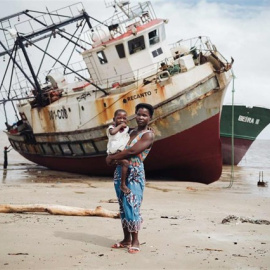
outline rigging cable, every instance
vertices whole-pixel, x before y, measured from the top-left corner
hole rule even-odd
[[[4,116],[5,114],[6,123],[8,123],[7,112],[6,113],[6,109],[5,105],[6,107],[6,102],[3,102]]]
[[[228,187],[226,188],[231,188],[233,186],[234,178],[234,95],[235,91],[234,84],[235,76],[232,68],[232,114],[231,125],[232,123],[231,132],[231,170],[230,183]]]

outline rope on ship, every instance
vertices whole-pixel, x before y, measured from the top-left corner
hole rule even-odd
[[[226,188],[231,188],[233,186],[234,178],[234,97],[235,89],[234,84],[235,76],[233,70],[234,69],[230,69],[232,70],[232,122],[231,139],[231,174],[229,186]]]

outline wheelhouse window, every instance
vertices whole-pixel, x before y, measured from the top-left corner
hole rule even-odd
[[[131,54],[133,54],[145,49],[145,46],[144,37],[142,36],[135,38],[132,40],[128,41],[128,46],[130,55]]]
[[[104,52],[105,51],[99,51],[98,53],[97,51],[97,56],[100,62],[100,64],[104,64],[108,63],[108,61]]]
[[[163,54],[163,52],[162,48],[159,48],[153,51],[152,52],[153,57],[157,57],[158,55]]]
[[[122,44],[119,44],[115,46],[119,57],[121,60],[121,58],[125,58],[126,57],[124,47],[125,46],[121,43]]]
[[[149,44],[152,45],[157,44],[155,43],[159,43],[160,39],[158,34],[158,30],[156,29],[148,33],[149,40]]]

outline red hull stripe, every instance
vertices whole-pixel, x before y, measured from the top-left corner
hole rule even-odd
[[[234,138],[234,165],[237,165],[242,159],[246,153],[253,142],[255,140],[251,140],[236,138]],[[231,138],[225,137],[221,137],[222,146],[223,164],[230,165],[231,165],[232,161],[232,160],[231,153],[232,155],[231,146]]]
[[[169,178],[173,177],[174,180],[185,181],[193,181],[208,184],[219,179],[222,171],[222,164],[221,145],[219,137],[219,113],[211,118],[185,131],[159,141],[156,141],[148,157],[145,162],[145,166],[146,172],[150,175],[152,174]],[[24,157],[36,163],[52,169],[90,175],[113,175],[114,167],[108,167],[105,162],[105,156],[93,157],[53,157],[49,157],[33,155],[29,155],[24,153]]]

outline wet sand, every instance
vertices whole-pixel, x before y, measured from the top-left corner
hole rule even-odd
[[[270,183],[269,148],[264,142],[259,142],[256,149],[256,142],[236,170],[232,188],[227,188],[230,184],[231,168],[227,166],[223,168],[222,176],[220,180],[208,186],[196,183],[148,180],[146,187],[141,211],[144,221],[140,234],[141,252],[134,255],[128,254],[126,249],[115,250],[109,247],[122,238],[120,220],[97,217],[80,217],[54,216],[43,213],[11,214],[0,214],[0,269],[141,269],[269,269],[270,261],[270,225],[264,225],[236,222],[222,225],[222,220],[229,215],[258,219],[270,220],[270,187],[257,187],[259,171],[264,171],[264,179]],[[7,172],[2,170],[2,159],[0,163],[0,204],[53,204],[87,208],[94,208],[99,205],[110,210],[118,211],[118,204],[103,202],[116,198],[111,178],[93,178],[85,176],[52,171],[28,162],[12,150],[9,154],[9,164]],[[0,144],[1,148],[8,144],[5,134],[0,135]]]
[[[229,215],[270,220],[269,208],[270,204],[269,188],[257,187],[258,175],[258,169],[240,168],[235,168],[235,180],[231,188],[227,188],[230,183],[230,167],[224,167],[221,180],[208,186],[200,184],[184,182],[148,181],[146,186],[142,208],[142,214],[144,221],[140,234],[141,250],[139,254],[128,254],[126,249],[111,249],[111,245],[120,240],[122,236],[120,220],[98,217],[79,217],[57,216],[40,213],[14,214],[0,214],[0,269],[162,269],[269,269],[270,261],[270,225],[261,225],[248,223],[234,222],[227,224],[221,224],[222,220]],[[118,203],[107,203],[103,201],[115,198],[112,180],[108,178],[93,178],[85,176],[50,171],[34,165],[26,170],[23,164],[21,169],[12,164],[0,186],[0,204],[54,204],[90,208],[100,205],[107,209],[118,211]],[[270,176],[270,170],[264,172],[264,179]]]

